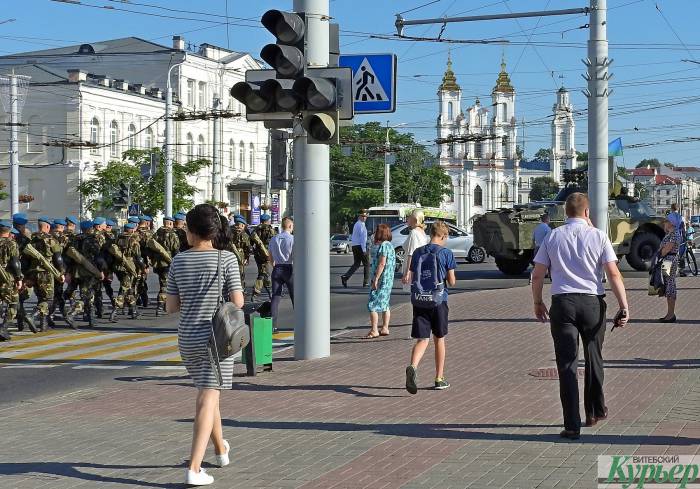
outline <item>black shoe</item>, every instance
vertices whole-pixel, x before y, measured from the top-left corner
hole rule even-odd
[[[363,286],[362,284],[363,288],[369,287],[367,286],[370,285],[366,282],[363,282]]]
[[[344,276],[341,276],[341,281],[344,288],[347,288],[348,286],[347,284],[348,278]]]
[[[416,368],[410,364],[406,369],[406,390],[411,394],[416,394],[418,389],[417,386],[417,377]]]
[[[46,317],[47,328],[54,329],[56,325],[54,319],[52,315],[50,315]]]
[[[23,331],[25,327],[25,323],[23,317],[24,316],[18,315],[16,319],[16,327],[18,332],[22,332]]]
[[[7,327],[3,325],[0,329],[0,342],[3,341],[9,341],[11,338],[11,334],[7,328]]]
[[[95,326],[95,322],[92,314],[88,314],[88,318],[87,325],[88,328],[94,328]]]
[[[578,431],[568,430],[564,430],[560,432],[560,437],[572,440],[578,440],[580,437],[580,432]]]
[[[21,331],[24,329],[24,325],[26,325],[32,333],[38,333],[33,317],[25,315],[18,319],[18,323],[22,324],[22,329],[17,328]]]
[[[129,313],[130,319],[134,320],[139,318],[140,317],[140,313],[138,307],[136,306],[129,308]]]
[[[113,323],[116,323],[117,321],[117,312],[118,312],[117,308],[114,308],[111,313],[109,317],[109,321]]]
[[[658,322],[663,323],[675,323],[677,319],[675,315],[672,316],[672,317],[668,319],[664,317],[659,319]]]

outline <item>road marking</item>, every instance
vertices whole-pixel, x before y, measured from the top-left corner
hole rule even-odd
[[[107,345],[132,340],[133,338],[126,336],[116,337],[110,334],[108,337],[104,337],[100,339],[83,343],[65,345],[45,350],[45,349],[18,355],[9,355],[14,360],[24,360],[47,359],[49,357],[71,352],[82,349]],[[89,358],[94,355],[98,354],[99,350],[96,352],[91,352],[84,355],[76,356],[71,356],[70,359],[74,359]],[[145,334],[150,337],[159,336],[156,334]],[[124,349],[133,347],[131,344]]]
[[[62,342],[69,338],[74,339],[83,339],[97,336],[103,334],[100,332],[83,332],[79,333],[68,333],[59,336],[53,335],[43,335],[46,336],[51,336],[51,338],[40,340],[36,340],[37,334],[19,343],[17,343],[12,340],[5,346],[0,347],[0,354],[10,351],[48,345]]]
[[[70,360],[80,360],[89,359],[100,360],[102,355],[130,350],[134,348],[148,346],[152,346],[171,341],[173,340],[172,336],[163,337],[122,345],[73,356],[70,357]],[[117,360],[122,360],[122,358],[117,358]]]
[[[130,365],[125,365],[121,366],[117,365],[91,365],[78,365],[71,367],[74,369],[88,369],[111,370],[120,370],[125,369],[131,367]]]
[[[0,367],[1,368],[52,368],[60,366],[59,364],[8,364]]]
[[[119,360],[124,361],[134,361],[148,359],[152,357],[164,354],[169,354],[178,351],[178,345],[169,345],[167,346],[139,353],[135,353],[130,355],[124,356],[119,358]]]
[[[171,370],[184,371],[187,369],[183,366],[179,365],[170,365],[162,366],[158,365],[160,366],[150,366],[146,367],[146,369],[151,370]],[[178,359],[179,361],[179,356]]]

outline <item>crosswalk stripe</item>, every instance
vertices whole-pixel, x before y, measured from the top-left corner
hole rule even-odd
[[[60,343],[68,338],[75,339],[80,339],[94,337],[104,333],[98,332],[80,332],[78,333],[68,333],[59,336],[53,335],[45,335],[49,336],[47,339],[37,340],[36,337],[29,337],[29,339],[17,343],[13,340],[9,342],[6,346],[0,347],[0,354],[11,351],[49,345],[57,343]]]
[[[139,353],[130,354],[119,358],[119,360],[124,361],[135,361],[140,360],[151,359],[156,356],[164,354],[169,354],[178,351],[178,345],[169,345],[164,347],[154,349]]]
[[[77,355],[71,355],[70,360],[98,359],[102,356],[108,354],[124,351],[146,346],[153,346],[161,343],[173,341],[172,336],[164,337],[157,334],[158,338],[119,346],[116,346],[91,352]],[[119,358],[120,361],[123,358]]]
[[[25,360],[40,359],[59,354],[67,353],[82,349],[119,343],[133,339],[133,337],[125,336],[116,337],[112,335],[100,339],[83,343],[68,344],[46,350],[44,349],[23,354],[17,355],[8,355],[15,360]],[[98,354],[97,352],[87,353],[88,357]],[[145,334],[145,336],[151,337],[160,335],[154,334]],[[131,344],[125,348],[132,348]],[[70,356],[72,360],[77,357]]]

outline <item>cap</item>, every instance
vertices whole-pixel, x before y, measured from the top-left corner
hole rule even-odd
[[[165,216],[163,219],[164,222],[167,221],[173,222],[174,221],[173,217],[169,216]]]
[[[15,224],[22,225],[26,225],[28,221],[27,215],[23,213],[17,213],[12,216],[12,219]]]
[[[10,221],[6,220],[0,220],[0,228],[6,228],[8,229],[13,228],[12,224]]]
[[[66,217],[66,222],[69,222],[75,225],[79,225],[79,221],[77,217],[72,215]]]
[[[111,219],[107,219],[105,224],[108,226],[113,227],[115,227],[117,225],[116,222]]]
[[[135,229],[136,227],[136,223],[132,222],[128,222],[128,223],[124,225],[124,229]]]
[[[138,216],[132,216],[128,218],[128,222],[131,223],[136,223],[136,224],[140,222],[140,220]]]
[[[96,226],[101,225],[106,223],[106,219],[104,217],[98,216],[93,219],[93,225]]]
[[[48,217],[44,216],[40,216],[37,220],[39,223],[43,223],[42,222],[50,225],[53,224],[53,220]]]
[[[67,224],[65,219],[54,219],[53,224],[56,225],[66,226]]]
[[[247,224],[247,223],[246,219],[242,216],[240,215],[236,215],[234,218],[234,223],[237,224]]]
[[[183,221],[186,219],[186,214],[181,212],[179,212],[174,215],[174,219],[176,220]]]
[[[268,214],[264,214],[260,216],[261,221],[267,221],[271,220],[271,216]]]
[[[140,220],[142,222],[152,222],[153,220],[153,218],[152,217],[147,215],[143,215]]]
[[[14,235],[19,235],[20,233],[17,229],[13,227],[11,230],[11,233]]]
[[[80,224],[80,229],[84,231],[91,229],[93,226],[93,221],[85,220],[87,221],[82,221]]]

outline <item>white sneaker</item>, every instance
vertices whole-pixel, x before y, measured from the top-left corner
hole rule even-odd
[[[224,440],[223,443],[225,447],[226,450],[224,454],[216,454],[216,464],[220,467],[224,467],[230,464],[229,458],[230,446],[227,440]]]
[[[200,486],[209,485],[214,482],[214,478],[206,473],[205,470],[200,468],[200,472],[195,472],[188,469],[187,471],[185,484],[192,486]]]

